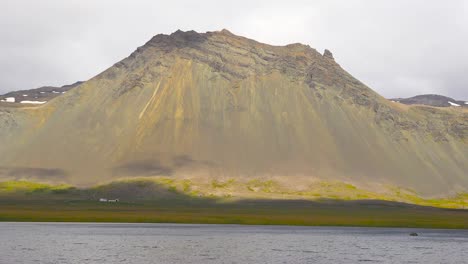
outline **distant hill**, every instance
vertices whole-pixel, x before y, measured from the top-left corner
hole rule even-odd
[[[65,85],[61,87],[47,86],[42,87],[33,89],[15,91],[0,95],[0,103],[32,104],[43,104],[58,96],[67,92],[83,83],[83,82],[79,81],[69,85]]]
[[[157,35],[124,59],[103,72],[54,99],[35,107],[10,107],[11,103],[0,107],[0,179],[27,179],[89,185],[123,178],[164,176],[196,183],[207,182],[229,195],[229,186],[219,182],[244,181],[252,187],[241,189],[246,192],[281,190],[294,187],[301,194],[315,181],[344,182],[378,191],[389,186],[401,186],[426,195],[451,194],[468,190],[468,113],[454,107],[441,108],[422,106],[403,107],[384,98],[355,78],[339,65],[330,51],[320,52],[306,45],[296,44],[273,46],[235,35],[226,30],[204,33],[177,31],[170,35]],[[322,185],[323,189],[354,189],[345,185]],[[23,95],[17,92],[15,101]],[[33,97],[42,95],[40,90]]]
[[[468,102],[459,100],[456,100],[452,98],[440,95],[432,94],[426,94],[424,95],[420,95],[408,98],[398,98],[390,99],[390,100],[404,104],[411,105],[415,104],[432,106],[439,107],[451,107],[449,106],[458,107],[468,107]]]

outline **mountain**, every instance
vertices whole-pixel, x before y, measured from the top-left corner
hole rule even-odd
[[[30,105],[31,104],[43,104],[60,95],[65,93],[70,90],[78,86],[84,82],[79,81],[69,85],[65,85],[61,87],[48,86],[44,86],[39,88],[24,90],[15,91],[0,95],[0,104],[11,103]]]
[[[449,106],[456,107],[468,107],[468,102],[463,101],[440,95],[432,94],[426,94],[424,95],[420,95],[408,98],[398,98],[390,99],[391,101],[398,102],[403,104],[412,105],[416,104],[421,105],[425,105],[439,107],[451,107]]]
[[[401,186],[425,195],[446,194],[468,190],[468,113],[461,108],[437,108],[396,104],[384,98],[345,71],[335,60],[331,52],[327,50],[322,54],[306,45],[296,44],[273,46],[235,35],[226,30],[204,33],[178,31],[170,35],[158,34],[129,56],[93,78],[42,105],[20,108],[0,105],[0,179],[31,179],[89,185],[129,177],[162,175],[199,181],[214,179],[280,179],[284,186],[307,187],[310,182],[317,180],[344,182],[377,190],[383,186]]]

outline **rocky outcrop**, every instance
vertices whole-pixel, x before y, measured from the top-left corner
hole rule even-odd
[[[326,58],[334,60],[333,54],[327,49],[325,49],[324,52],[323,56]]]

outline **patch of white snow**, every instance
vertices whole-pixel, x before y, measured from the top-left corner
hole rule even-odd
[[[455,106],[458,107],[461,105],[448,101],[448,102],[451,106]]]
[[[48,101],[22,101],[19,103],[26,104],[43,104],[47,102]]]

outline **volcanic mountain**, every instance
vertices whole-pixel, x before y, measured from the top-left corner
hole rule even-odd
[[[439,108],[396,104],[382,97],[341,68],[328,49],[322,54],[306,45],[298,44],[274,46],[261,43],[223,31],[202,33],[178,31],[170,35],[157,35],[129,56],[98,75],[64,94],[38,106],[17,108],[0,105],[0,179],[31,179],[64,182],[75,184],[93,184],[124,177],[165,175],[176,178],[235,178],[282,177],[292,185],[301,185],[305,179],[318,179],[348,182],[359,185],[374,184],[408,187],[422,194],[434,195],[468,190],[468,113],[462,108]]]

